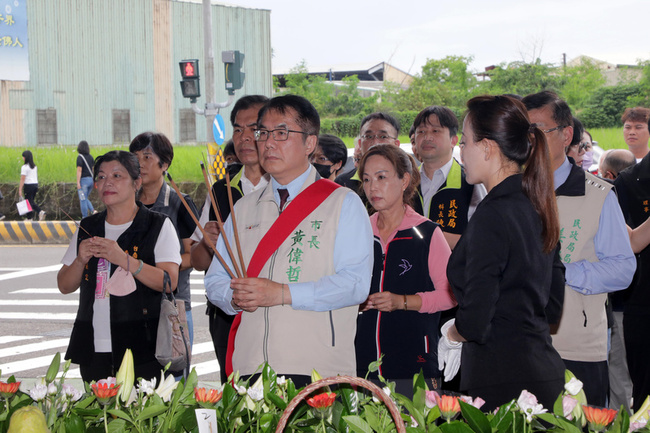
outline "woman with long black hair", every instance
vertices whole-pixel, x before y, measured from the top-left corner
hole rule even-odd
[[[438,357],[453,367],[456,356],[460,355],[462,367],[461,390],[486,401],[485,408],[489,410],[518,397],[524,388],[538,397],[539,402],[550,409],[563,388],[565,367],[551,340],[550,324],[559,323],[564,292],[564,269],[558,256],[559,224],[557,206],[553,188],[553,177],[546,140],[543,132],[530,122],[526,109],[520,101],[506,96],[480,96],[469,100],[460,146],[468,182],[472,184],[483,183],[489,193],[479,205],[449,260],[447,275],[459,307],[454,320],[443,325]]]
[[[26,218],[30,221],[34,218],[35,214],[38,214],[39,221],[45,220],[45,212],[41,210],[40,206],[36,203],[35,198],[38,188],[38,183],[37,166],[35,165],[33,156],[31,151],[25,150],[22,154],[24,163],[21,168],[21,172],[19,188],[19,195],[22,200],[23,196],[31,205],[32,211],[26,214]]]

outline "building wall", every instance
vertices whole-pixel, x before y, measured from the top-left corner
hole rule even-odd
[[[24,83],[0,81],[0,146],[32,146],[38,143],[36,110],[56,109],[57,144],[75,144],[84,139],[93,144],[113,144],[113,109],[129,110],[131,138],[146,130],[157,130],[168,135],[173,142],[178,142],[179,109],[191,107],[189,101],[181,96],[178,61],[187,58],[200,59],[202,93],[204,93],[202,3],[171,0],[27,0],[30,54],[30,81]],[[246,73],[245,86],[236,94],[259,93],[270,95],[272,90],[270,34],[270,11],[213,5],[213,41],[218,101],[226,101],[221,50],[239,50],[245,53],[244,69]],[[203,117],[197,117],[197,141],[205,142],[208,138]],[[197,102],[201,108],[206,101],[202,96]],[[230,107],[220,113],[225,117],[230,114]]]

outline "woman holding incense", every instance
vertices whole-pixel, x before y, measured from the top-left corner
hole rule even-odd
[[[172,162],[174,155],[172,144],[164,134],[151,132],[144,132],[133,138],[128,150],[137,156],[140,166],[140,173],[142,184],[137,197],[147,209],[168,215],[176,230],[181,244],[181,259],[176,298],[184,302],[185,309],[190,339],[190,349],[193,342],[193,324],[191,306],[190,283],[190,273],[192,269],[190,261],[190,249],[194,242],[190,238],[196,228],[196,224],[189,212],[198,217],[198,212],[194,203],[188,195],[184,195],[184,199],[189,206],[190,210],[185,207],[176,193],[164,180],[165,174]]]
[[[83,219],[62,260],[63,265],[57,276],[58,288],[64,295],[80,289],[79,307],[65,358],[80,365],[81,377],[88,382],[115,375],[127,348],[132,349],[136,376],[148,379],[159,377],[162,367],[154,357],[161,298],[165,272],[170,276],[172,290],[176,288],[180,262],[180,244],[173,225],[166,215],[150,211],[136,200],[136,192],[142,184],[138,159],[135,155],[124,151],[112,151],[97,158],[94,168],[94,176],[99,196],[107,210]]]
[[[374,264],[370,295],[361,308],[356,339],[357,374],[362,378],[368,374],[370,379],[377,380],[379,375],[396,383],[396,391],[407,396],[413,395],[413,375],[423,371],[429,389],[438,389],[441,383],[437,357],[437,349],[440,312],[456,306],[445,273],[450,250],[439,225],[416,213],[410,205],[419,181],[419,173],[414,160],[395,145],[376,145],[365,154],[359,165],[364,191],[370,203],[376,211],[370,218],[375,241]],[[368,373],[368,364],[377,360],[382,353],[383,359],[377,373]]]
[[[460,146],[468,182],[472,184],[483,183],[489,193],[479,205],[449,260],[447,274],[459,307],[454,320],[444,324],[438,354],[447,365],[446,377],[459,355],[462,368],[460,389],[472,396],[482,398],[487,402],[483,408],[489,410],[518,397],[524,388],[532,393],[545,408],[551,408],[564,385],[564,363],[552,344],[549,324],[559,322],[564,294],[564,270],[558,255],[559,223],[550,158],[544,132],[530,122],[526,109],[520,101],[506,96],[480,96],[469,100]]]

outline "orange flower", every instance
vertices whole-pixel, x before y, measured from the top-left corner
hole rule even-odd
[[[18,390],[21,382],[16,382],[10,383],[0,382],[0,395],[6,399],[7,399],[16,393]]]
[[[436,395],[435,398],[441,414],[448,422],[457,415],[460,411],[459,397],[455,396],[451,396],[445,395],[440,396]]]
[[[97,383],[91,384],[91,387],[95,396],[100,403],[104,405],[108,404],[111,399],[116,396],[119,391],[120,385],[116,385],[113,381],[109,381],[101,380]]]
[[[589,423],[589,429],[597,432],[604,431],[607,427],[615,418],[617,414],[617,411],[613,409],[599,408],[583,405],[584,414],[586,418]]]
[[[195,388],[195,398],[197,402],[202,403],[208,403],[215,404],[220,400],[222,396],[222,392],[215,389],[206,390],[205,388]]]
[[[330,407],[334,402],[336,397],[336,393],[322,393],[311,398],[307,399],[307,404],[312,407],[318,409],[324,409]]]

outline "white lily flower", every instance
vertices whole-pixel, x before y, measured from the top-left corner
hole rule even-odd
[[[256,387],[250,387],[247,391],[247,395],[254,401],[258,401],[262,400],[263,396],[264,396],[263,391],[264,390]]]
[[[241,395],[245,395],[247,394],[247,390],[245,386],[235,384],[234,387],[240,396]]]
[[[382,390],[389,398],[391,394],[391,391],[389,387],[385,386]],[[376,403],[380,403],[380,400],[374,396],[373,395],[372,400]]]
[[[53,383],[50,383],[47,388],[47,394],[50,395],[56,395],[58,392],[57,386]]]
[[[582,390],[583,386],[583,382],[574,377],[572,377],[564,386],[565,390],[571,395],[575,396],[576,395]]]
[[[155,393],[164,401],[168,403],[173,392],[180,382],[176,382],[176,381],[173,375],[170,375],[164,378],[164,372],[161,372],[161,380],[160,385],[156,388]]]
[[[154,394],[156,388],[157,378],[156,379],[155,377],[150,380],[140,379],[140,382],[138,386],[138,392],[142,394],[143,393],[148,396],[150,396]]]
[[[285,376],[281,376],[276,378],[276,384],[279,386],[284,386],[286,384],[286,380]]]
[[[543,409],[543,405],[539,404],[538,403],[536,396],[526,390],[522,390],[522,392],[518,398],[517,403],[521,412],[525,414],[528,422],[531,422],[534,415],[536,415],[547,412],[547,409]]]

